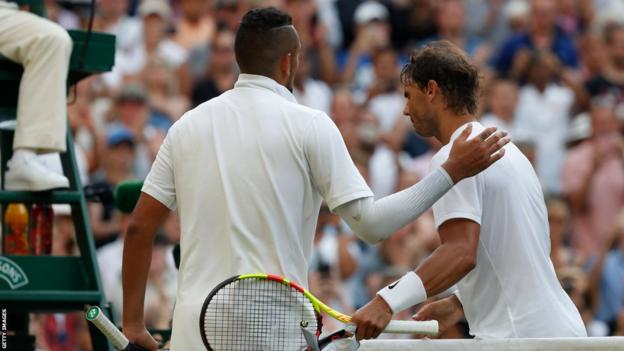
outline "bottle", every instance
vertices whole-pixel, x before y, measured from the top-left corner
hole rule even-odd
[[[28,229],[29,217],[28,210],[24,204],[18,203],[11,203],[7,208],[5,215],[5,222],[7,226],[8,232],[4,239],[4,254],[11,255],[29,255]]]
[[[51,254],[52,244],[52,236],[54,216],[53,210],[50,204],[45,203],[43,204],[34,204],[32,211],[33,224],[30,235],[31,245],[31,253],[34,255],[47,255]]]

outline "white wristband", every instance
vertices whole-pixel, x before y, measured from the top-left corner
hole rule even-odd
[[[427,294],[421,279],[415,272],[410,271],[398,280],[377,292],[377,295],[381,297],[387,302],[394,314],[425,301],[427,298]]]

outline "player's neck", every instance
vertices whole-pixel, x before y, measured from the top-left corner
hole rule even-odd
[[[439,119],[440,123],[440,136],[439,141],[444,145],[448,144],[453,133],[460,127],[465,124],[476,120],[471,114],[457,115],[451,112],[450,113],[446,113]]]

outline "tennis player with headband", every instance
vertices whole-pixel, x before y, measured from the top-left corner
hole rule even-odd
[[[369,243],[377,243],[415,219],[460,180],[478,173],[500,159],[504,152],[501,147],[509,141],[505,134],[491,129],[482,131],[477,138],[468,139],[470,128],[457,137],[448,160],[417,184],[401,192],[376,200],[352,161],[337,127],[326,114],[297,104],[291,92],[300,50],[300,40],[289,15],[273,8],[251,10],[243,18],[236,36],[235,53],[241,74],[234,88],[186,113],[168,132],[144,185],[141,196],[131,218],[125,241],[123,257],[123,329],[130,342],[156,351],[156,343],[146,330],[143,321],[144,294],[154,235],[170,210],[178,208],[181,225],[181,259],[171,341],[172,351],[204,350],[199,330],[199,316],[204,299],[219,282],[235,274],[261,272],[275,273],[307,286],[308,259],[311,255],[313,238],[322,199],[347,222],[358,236]]]
[[[352,317],[357,326],[357,339],[376,337],[387,323],[393,314],[423,302],[430,296],[443,292],[457,283],[457,294],[425,306],[414,316],[418,320],[438,319],[441,332],[458,321],[465,315],[472,335],[481,338],[526,338],[587,336],[578,310],[560,285],[550,259],[550,242],[546,210],[541,186],[530,163],[514,144],[505,145],[506,157],[480,174],[462,181],[445,194],[433,207],[435,221],[442,244],[413,272],[408,273],[396,282],[379,291],[376,297]],[[401,75],[407,99],[404,113],[409,116],[417,132],[424,136],[434,136],[444,145],[433,158],[431,168],[433,173],[449,159],[450,144],[468,130],[475,135],[485,128],[474,119],[478,94],[479,72],[460,49],[445,41],[431,43],[419,51],[404,68]]]

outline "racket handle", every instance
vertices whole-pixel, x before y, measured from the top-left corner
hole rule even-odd
[[[86,312],[87,320],[94,324],[102,333],[112,344],[117,350],[125,350],[132,351],[132,349],[127,349],[130,344],[128,340],[125,336],[106,316],[98,306],[93,306]]]
[[[425,321],[413,321],[395,320],[391,320],[383,332],[390,333],[420,334],[422,335],[433,336],[437,336],[439,332],[439,326],[437,320]]]

